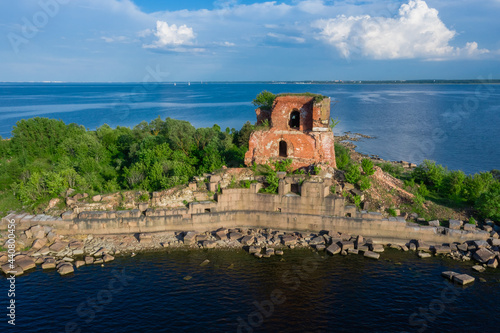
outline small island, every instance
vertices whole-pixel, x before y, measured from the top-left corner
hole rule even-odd
[[[8,264],[10,258],[15,257],[16,272],[20,275],[40,264],[43,269],[57,269],[61,275],[72,273],[75,267],[112,261],[116,255],[168,248],[243,248],[258,258],[284,254],[282,248],[308,247],[335,255],[362,254],[369,259],[378,259],[386,246],[406,251],[416,251],[421,258],[440,255],[464,261],[473,259],[480,263],[475,269],[497,268],[500,251],[499,227],[494,221],[500,221],[500,184],[497,171],[472,175],[446,169],[428,160],[418,166],[408,162],[387,162],[361,155],[354,150],[352,142],[362,136],[348,134],[335,140],[333,130],[338,121],[330,117],[330,97],[312,94],[274,94],[264,91],[255,98],[257,121],[254,125],[247,121],[240,130],[213,127],[196,129],[188,122],[171,119],[143,122],[133,128],[103,126],[92,132],[81,126],[44,118],[36,118],[18,121],[9,140],[2,140],[0,146],[2,231],[15,224],[15,246],[7,232],[1,231],[0,263],[4,274],[11,270]]]

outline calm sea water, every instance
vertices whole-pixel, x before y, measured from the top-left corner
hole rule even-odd
[[[337,135],[346,131],[357,132],[377,138],[358,142],[359,151],[369,154],[375,154],[390,160],[403,160],[419,163],[425,158],[434,160],[453,169],[461,169],[468,173],[500,169],[500,134],[500,85],[312,85],[290,84],[179,84],[160,84],[146,88],[140,84],[0,84],[0,135],[8,138],[16,121],[25,118],[40,116],[54,118],[85,125],[90,130],[106,123],[112,126],[133,126],[144,120],[149,121],[159,116],[187,120],[197,127],[218,124],[223,128],[229,127],[239,129],[245,121],[255,122],[255,113],[251,101],[262,89],[276,93],[287,92],[309,92],[325,94],[333,99],[331,117],[340,119],[340,123],[334,130]]]
[[[62,277],[54,271],[43,272],[40,268],[17,279],[16,292],[17,316],[15,329],[6,330],[15,332],[161,332],[427,332],[498,332],[500,319],[497,315],[500,292],[500,272],[491,270],[481,274],[471,272],[472,263],[461,263],[442,258],[419,259],[415,253],[405,253],[387,249],[379,262],[354,255],[348,257],[319,255],[308,250],[287,250],[281,262],[279,257],[258,259],[242,251],[199,250],[140,254],[133,258],[120,258],[102,267],[98,265],[81,267],[75,274]],[[452,270],[486,278],[486,282],[477,282],[465,288],[447,282],[440,274],[446,270]],[[0,307],[5,312],[7,283],[2,276]],[[3,312],[0,328],[3,333],[8,326]],[[126,277],[123,283],[116,279],[116,273]],[[205,259],[211,260],[207,266],[199,267]],[[188,275],[193,277],[188,281],[182,279]]]

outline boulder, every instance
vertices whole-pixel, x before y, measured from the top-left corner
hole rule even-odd
[[[184,234],[183,240],[184,244],[189,245],[194,244],[196,239],[196,232],[192,231],[190,231]]]
[[[421,258],[428,258],[432,256],[430,253],[423,252],[419,252],[418,255]]]
[[[497,258],[493,258],[488,261],[487,266],[490,268],[494,268],[494,269],[498,267],[498,262]]]
[[[109,262],[114,260],[116,259],[112,256],[108,254],[104,254],[103,259],[104,262]]]
[[[468,224],[464,224],[463,229],[467,231],[474,231],[476,229],[476,225],[474,224],[466,223]]]
[[[433,247],[435,254],[447,254],[451,253],[451,248],[448,246],[441,245],[437,245]]]
[[[451,219],[450,221],[449,219],[449,228],[455,230],[456,230],[460,229],[463,223],[463,221]]]
[[[464,285],[469,284],[475,281],[475,278],[466,274],[458,274],[453,277],[453,281],[461,285]]]
[[[105,261],[101,258],[97,258],[93,263],[94,264],[103,264],[104,262]]]
[[[380,254],[372,251],[367,251],[365,252],[364,253],[364,257],[370,258],[373,259],[378,259],[380,258]]]
[[[348,254],[359,254],[359,250],[355,249],[348,249]]]
[[[238,232],[230,232],[228,236],[229,240],[234,241],[234,240],[238,240],[243,237],[242,233]]]
[[[339,245],[340,245],[343,251],[347,251],[349,249],[354,249],[355,247],[353,242],[349,241],[341,241]]]
[[[370,245],[364,244],[366,245],[360,245],[356,248],[361,252],[365,252],[370,250]]]
[[[333,255],[337,254],[341,252],[341,248],[337,244],[333,243],[326,249],[327,252]]]
[[[58,252],[59,252],[66,248],[68,244],[67,242],[63,242],[59,241],[60,242],[56,242],[49,247],[50,250],[57,253]]]
[[[483,248],[488,246],[488,242],[484,240],[476,240],[475,242],[474,240],[474,245],[475,245],[477,249]]]
[[[50,269],[54,269],[56,268],[56,264],[54,259],[46,259],[42,266],[41,266],[43,270]]]
[[[54,241],[55,237],[56,239],[56,235],[55,233],[51,231],[52,232],[47,233],[47,240],[50,242]]]
[[[88,264],[93,264],[94,260],[94,258],[90,256],[86,256],[84,260],[85,260],[85,264],[90,265]]]
[[[318,251],[324,251],[326,247],[324,244],[317,244],[319,245],[315,245],[315,249]]]
[[[313,238],[312,238],[309,243],[309,245],[314,246],[314,245],[325,244],[325,240],[322,236],[318,236]]]
[[[215,237],[219,240],[226,240],[227,238],[227,229],[220,229],[215,232]]]
[[[265,254],[270,256],[275,254],[275,249],[273,248],[266,248]]]
[[[484,272],[486,270],[483,266],[479,265],[475,265],[471,268],[474,270],[478,272]]]
[[[484,264],[488,262],[491,259],[495,257],[495,254],[487,249],[485,248],[481,248],[475,252],[473,256],[474,259],[479,262]]]
[[[375,252],[379,253],[384,252],[384,248],[382,244],[372,244],[371,246],[372,250],[370,251]]]
[[[92,201],[96,202],[100,202],[102,198],[101,195],[96,195],[92,197]]]
[[[297,242],[297,238],[295,236],[291,235],[284,235],[281,240],[283,244],[283,245],[287,246],[291,245],[295,245]]]
[[[500,246],[500,239],[496,238],[490,238],[489,240],[491,245],[494,246]]]
[[[75,262],[75,264],[76,268],[78,268],[85,265],[85,261],[79,260]]]
[[[454,276],[458,275],[458,273],[451,271],[445,271],[441,273],[441,275],[451,281],[452,281]]]
[[[35,261],[32,258],[28,257],[22,258],[24,259],[17,260],[17,256],[15,259],[15,264],[19,266],[25,271],[32,269],[36,267]]]
[[[215,248],[217,244],[217,242],[213,240],[206,240],[202,241],[202,246],[205,248],[212,249],[210,248]]]
[[[57,270],[57,272],[61,275],[65,275],[73,273],[74,271],[73,265],[69,264],[67,264],[60,266]]]
[[[40,238],[35,240],[32,245],[32,249],[37,250],[39,250],[45,246],[48,242],[47,238]]]
[[[245,237],[241,238],[240,242],[244,245],[249,245],[253,244],[254,240],[254,237],[252,236],[243,236]]]
[[[261,248],[256,246],[250,246],[248,250],[250,254],[259,253],[261,252]]]
[[[440,224],[439,220],[433,220],[428,222],[429,226],[438,227],[440,226]]]
[[[285,253],[281,250],[276,250],[275,253],[276,255],[281,256]]]
[[[254,253],[254,256],[258,258],[262,258],[263,256],[263,254],[259,252],[258,253]]]
[[[464,243],[457,245],[457,249],[463,252],[467,252],[468,250],[468,244],[464,242]]]

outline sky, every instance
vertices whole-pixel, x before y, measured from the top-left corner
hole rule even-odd
[[[406,0],[402,1],[376,0],[298,0],[276,1],[226,0],[207,1],[194,0],[0,0],[0,82],[44,81],[94,82],[189,81],[277,81],[300,80],[387,80],[500,78],[500,0]]]

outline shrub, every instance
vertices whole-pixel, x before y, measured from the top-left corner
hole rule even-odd
[[[138,199],[140,200],[138,201],[144,202],[149,201],[150,198],[148,193],[144,193],[140,195]]]
[[[264,190],[263,188],[263,192],[268,193],[277,193],[278,191],[279,182],[279,178],[277,177],[276,172],[271,172],[266,178],[266,183],[267,181],[268,185]]]
[[[394,208],[389,208],[386,210],[389,215],[393,217],[396,217],[397,216],[396,211]]]
[[[477,223],[475,219],[473,218],[475,217],[470,217],[469,221],[469,225],[470,224],[476,225]]]
[[[475,207],[481,215],[485,218],[489,218],[493,220],[500,221],[500,183],[496,183],[491,186],[489,191],[484,193],[477,199]]]
[[[314,169],[314,174],[317,175],[319,175],[321,171],[322,170],[320,166],[316,166],[315,164],[313,171]]]
[[[418,181],[423,182],[427,185],[431,186],[431,188],[438,190],[440,189],[443,183],[445,177],[448,171],[441,165],[436,165],[436,162],[428,160],[424,160],[423,163],[413,170],[413,177]]]
[[[252,102],[252,104],[262,109],[268,110],[272,109],[273,104],[276,97],[277,96],[272,93],[264,90],[256,96],[256,97]]]
[[[274,163],[274,165],[276,172],[287,172],[287,173],[291,171],[290,168],[290,167],[292,163],[292,159],[286,159],[284,160],[278,161]]]
[[[368,190],[371,186],[371,182],[369,178],[365,176],[362,176],[360,180],[358,181],[358,185],[361,191],[363,191]]]
[[[346,181],[352,184],[355,184],[360,180],[361,176],[361,172],[358,165],[353,163],[349,165],[345,174]]]
[[[343,170],[349,165],[350,161],[350,153],[349,149],[337,143],[335,143],[334,148],[335,146],[335,151],[337,166],[338,169]]]
[[[394,177],[399,178],[401,178],[405,171],[403,167],[400,165],[395,165],[389,162],[384,162],[386,163],[381,163],[377,164],[384,172],[388,173]]]
[[[369,176],[372,175],[375,171],[373,167],[373,162],[369,159],[365,159],[367,158],[363,159],[361,164],[364,173]]]

